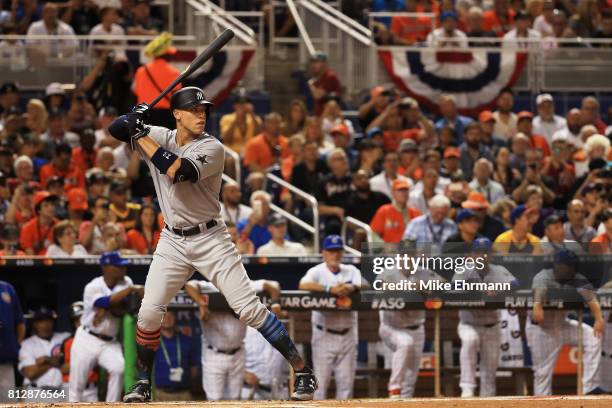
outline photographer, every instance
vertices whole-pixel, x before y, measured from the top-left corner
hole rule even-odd
[[[97,112],[105,107],[111,106],[121,113],[128,112],[135,102],[134,97],[130,90],[133,76],[132,68],[127,60],[116,60],[114,52],[107,50],[101,50],[98,55],[98,59],[96,64],[86,77],[85,76],[79,86],[79,89],[86,93],[89,100]]]

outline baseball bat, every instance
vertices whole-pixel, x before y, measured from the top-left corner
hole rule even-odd
[[[153,107],[172,90],[173,90],[175,86],[181,82],[199,68],[230,41],[234,36],[234,32],[230,29],[226,29],[199,55],[195,58],[187,68],[165,89],[149,104],[149,107]]]

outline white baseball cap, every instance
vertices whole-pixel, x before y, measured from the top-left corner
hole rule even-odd
[[[60,83],[56,82],[54,82],[49,84],[46,88],[46,93],[45,91],[46,96],[57,95],[65,95],[65,91]]]
[[[552,138],[551,142],[553,143],[558,141],[569,142],[569,138],[565,130],[564,129],[556,131],[552,136]]]
[[[548,93],[544,93],[539,95],[538,95],[536,99],[536,104],[539,105],[542,103],[547,102],[554,102],[554,99],[552,95]]]

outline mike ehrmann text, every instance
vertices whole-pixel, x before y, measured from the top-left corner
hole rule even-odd
[[[447,291],[451,290],[460,291],[511,291],[511,284],[506,282],[501,283],[469,282],[465,280],[457,280],[450,282],[439,280],[423,280],[419,281],[403,280],[396,282],[384,282],[376,279],[373,283],[373,289],[382,291],[386,290],[397,291],[403,290],[414,291]]]

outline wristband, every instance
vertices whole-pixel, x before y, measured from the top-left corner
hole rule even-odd
[[[151,161],[160,172],[162,174],[166,174],[167,171],[178,158],[178,156],[171,152],[166,150],[161,147],[159,147],[155,152],[151,158]]]
[[[276,306],[281,307],[280,303],[276,301],[277,302],[273,302],[270,306],[270,308],[272,308]]]

